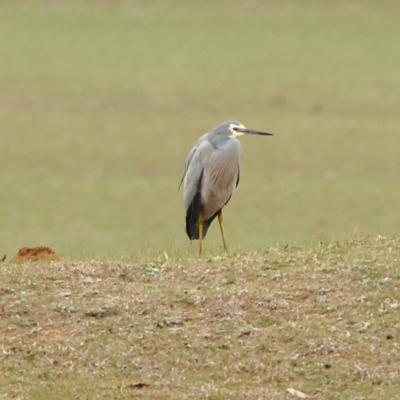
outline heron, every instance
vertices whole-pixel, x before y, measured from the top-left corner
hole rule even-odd
[[[228,121],[219,125],[199,138],[189,153],[187,157],[183,175],[181,182],[184,186],[183,193],[184,205],[186,213],[186,232],[190,240],[199,240],[199,255],[202,255],[202,243],[213,220],[218,217],[224,251],[228,253],[223,226],[222,209],[229,201],[239,183],[240,172],[239,163],[241,144],[237,138],[245,134],[268,135],[274,134],[246,128],[242,123],[236,121]]]

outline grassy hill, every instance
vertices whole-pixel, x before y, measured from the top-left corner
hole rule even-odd
[[[0,263],[0,399],[288,399],[295,398],[360,400],[399,399],[400,212],[400,132],[400,9],[397,1],[358,0],[325,2],[315,0],[213,1],[3,0],[0,4],[0,255],[9,257]],[[230,255],[222,254],[218,227],[212,225],[204,244],[204,257],[197,258],[197,243],[191,245],[184,232],[184,209],[178,187],[187,153],[198,137],[229,118],[239,120],[248,127],[273,132],[274,138],[242,138],[241,182],[223,216]],[[59,261],[14,263],[11,258],[23,246],[50,246],[60,257]]]
[[[106,261],[2,264],[0,268],[1,317],[0,322],[0,396],[9,399],[206,399],[295,399],[286,389],[295,389],[314,399],[398,399],[400,391],[399,349],[400,327],[399,317],[400,299],[400,241],[380,236],[371,238],[355,239],[314,247],[271,247],[265,251],[199,258],[175,258],[161,252],[136,259]]]

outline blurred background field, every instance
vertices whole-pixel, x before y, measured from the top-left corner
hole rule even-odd
[[[341,240],[355,233],[398,235],[400,231],[400,23],[400,3],[394,0],[306,1],[102,1],[1,1],[0,12],[0,255],[16,253],[20,246],[49,245],[65,258],[116,257],[151,250],[185,253],[198,251],[185,235],[182,193],[177,191],[187,153],[198,137],[224,120],[235,119],[249,127],[276,133],[273,138],[245,137],[242,141],[241,184],[224,213],[228,245],[232,251],[254,251],[278,244]],[[205,251],[221,251],[218,227],[211,227],[205,243]]]

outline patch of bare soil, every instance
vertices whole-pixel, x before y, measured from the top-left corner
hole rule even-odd
[[[18,254],[10,261],[13,263],[21,263],[31,261],[35,262],[38,261],[55,261],[59,260],[59,256],[55,252],[54,250],[49,247],[45,246],[38,246],[36,247],[24,247],[19,249]]]

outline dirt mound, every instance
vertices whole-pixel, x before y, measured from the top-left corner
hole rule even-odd
[[[44,261],[42,260],[51,261],[55,261],[60,260],[55,251],[50,248],[46,246],[38,246],[36,247],[24,247],[19,249],[18,254],[10,261],[14,263],[19,263],[31,261]]]

